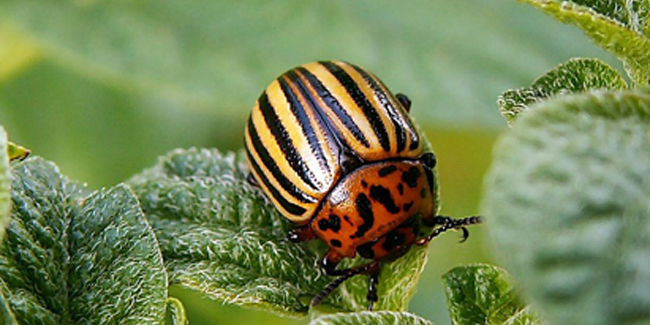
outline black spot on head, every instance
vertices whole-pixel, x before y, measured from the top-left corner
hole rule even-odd
[[[404,193],[404,187],[402,183],[399,183],[397,186],[398,191],[400,194],[401,195],[405,194]]]
[[[330,242],[331,246],[338,247],[340,248],[342,245],[341,241],[340,241],[336,239],[334,239],[330,240]]]
[[[373,214],[371,202],[365,194],[361,192],[357,197],[355,201],[355,206],[360,216],[364,222],[357,229],[357,230],[353,236],[351,236],[352,238],[356,237],[359,238],[363,236],[367,231],[371,229],[374,223],[374,214]]]
[[[413,166],[411,167],[410,167],[408,171],[402,173],[402,181],[406,183],[409,187],[414,188],[417,186],[417,181],[421,174],[419,169],[417,167]]]
[[[405,237],[401,232],[395,230],[391,232],[386,235],[385,240],[382,245],[382,247],[388,251],[391,251],[397,247],[404,244],[406,238]]]
[[[318,226],[321,231],[325,231],[329,229],[330,229],[334,232],[338,232],[341,228],[341,224],[340,219],[337,215],[331,214],[330,213],[329,219],[320,219],[318,223]]]
[[[379,177],[384,177],[388,175],[389,175],[397,170],[397,167],[393,165],[389,165],[380,169],[378,172]]]
[[[376,186],[374,185],[370,187],[370,197],[378,202],[384,206],[387,210],[389,212],[393,214],[397,213],[401,210],[396,205],[392,197],[390,190],[382,186]]]
[[[346,214],[343,218],[349,225],[353,226],[353,224],[350,219]]]
[[[361,183],[364,188],[367,188],[368,187],[368,183],[366,181],[362,180]]]
[[[403,209],[406,212],[408,212],[413,205],[415,203],[412,201],[409,202],[404,204]]]
[[[372,251],[372,247],[375,243],[375,241],[371,241],[371,242],[366,243],[357,247],[357,252],[360,256],[364,258],[373,259],[375,255],[373,249]]]
[[[424,198],[422,199],[426,198],[427,194],[426,188],[422,188],[422,191],[421,189],[420,194],[421,198]]]

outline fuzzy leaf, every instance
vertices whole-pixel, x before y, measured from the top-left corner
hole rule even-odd
[[[493,165],[487,176],[482,210],[489,218],[488,229],[509,269],[541,309],[542,314],[556,324],[602,324],[642,323],[650,321],[650,163],[650,89],[619,92],[600,91],[548,100],[522,117],[496,144]]]
[[[606,63],[596,59],[572,59],[567,62],[556,67],[534,81],[530,87],[507,91],[499,97],[498,102],[501,113],[509,123],[513,122],[519,114],[528,109],[534,104],[552,97],[598,89],[622,90],[627,88],[627,84],[618,72]]]
[[[427,320],[412,314],[404,312],[398,312],[383,311],[379,312],[368,312],[346,313],[341,313],[325,315],[317,318],[308,324],[311,325],[356,325],[360,324],[379,325],[392,325],[396,324],[405,325],[433,325],[433,323]]]
[[[646,0],[635,1],[617,0],[578,0],[570,1],[548,0],[520,0],[541,9],[563,22],[577,25],[600,46],[611,52],[624,62],[631,79],[637,84],[643,85],[650,83],[650,30],[649,20],[650,3]]]
[[[84,187],[63,177],[54,165],[39,158],[33,158],[17,164],[13,167],[12,218],[0,248],[0,288],[4,305],[20,324],[163,324],[165,311],[166,277],[154,235],[147,223],[135,197],[126,186],[120,185],[113,189],[95,192],[88,196]]]
[[[141,201],[144,210],[159,240],[171,283],[201,291],[213,299],[263,309],[290,316],[305,315],[310,300],[335,278],[325,276],[316,265],[325,251],[324,245],[318,241],[302,244],[288,242],[285,235],[294,226],[279,214],[258,188],[251,186],[246,179],[248,172],[244,153],[222,153],[205,149],[175,150],[162,158],[157,165],[130,180]],[[404,310],[407,305],[425,261],[426,249],[418,248],[382,269],[379,288],[380,301],[376,305],[376,309]],[[322,304],[332,308],[347,311],[367,308],[367,277],[359,276],[348,281]]]
[[[168,323],[172,325],[183,325],[187,324],[187,321],[184,307],[182,303],[179,299],[172,297],[167,297],[167,312],[169,321]]]
[[[540,323],[524,304],[522,304],[514,290],[509,277],[506,271],[497,267],[485,264],[457,267],[446,273],[443,277],[447,299],[452,320],[452,324],[488,324],[492,325],[503,324],[536,324]]]
[[[5,231],[5,228],[9,221],[11,205],[11,179],[8,152],[9,147],[6,134],[3,128],[0,125],[0,239],[2,239]]]

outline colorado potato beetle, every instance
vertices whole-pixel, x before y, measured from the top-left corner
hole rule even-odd
[[[339,277],[312,299],[312,306],[317,304],[350,277],[360,274],[369,275],[368,301],[370,310],[377,299],[380,262],[392,260],[405,254],[413,244],[424,245],[441,233],[451,229],[462,230],[464,239],[468,236],[466,226],[479,223],[480,217],[457,219],[438,216],[438,194],[435,174],[436,158],[433,152],[427,152],[421,136],[408,115],[411,103],[404,94],[393,95],[375,75],[355,65],[338,61],[322,61],[305,64],[287,71],[271,83],[261,95],[251,113],[245,132],[245,145],[252,177],[281,214],[298,226],[289,233],[289,240],[297,242],[320,238],[329,248],[320,264],[327,275]],[[342,258],[351,258],[358,255],[371,261],[367,264],[346,269],[336,269]]]

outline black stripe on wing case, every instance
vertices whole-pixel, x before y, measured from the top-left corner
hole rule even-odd
[[[330,169],[327,163],[327,160],[323,151],[322,144],[319,142],[314,129],[304,108],[285,79],[281,78],[279,80],[280,86],[292,108],[291,110],[301,128],[303,136],[307,139],[311,152],[315,157],[322,170],[329,173]],[[298,77],[290,71],[287,76],[291,81],[300,91],[302,96],[310,103],[310,100],[301,88],[300,81],[292,79]],[[320,114],[315,114],[317,119],[321,120]]]
[[[406,145],[406,133],[402,125],[403,118],[391,103],[387,93],[382,88],[374,77],[370,76],[367,72],[355,65],[351,65],[364,79],[370,86],[385,109],[395,129],[395,133],[397,141],[397,152],[400,152],[404,150]]]
[[[314,189],[320,189],[316,182],[315,176],[302,159],[295,147],[289,134],[280,120],[274,108],[269,102],[267,94],[265,92],[258,101],[260,110],[263,116],[267,126],[271,133],[274,137],[285,158],[291,167],[302,180],[308,185]],[[292,111],[295,104],[290,102]]]
[[[260,169],[260,168],[251,156],[249,152],[247,152],[248,158],[251,166],[254,170],[257,175],[259,175],[262,182],[266,188],[277,202],[282,206],[282,208],[293,215],[300,216],[306,212],[306,209],[300,206],[294,204],[286,200],[269,182]]]
[[[361,143],[364,147],[369,148],[370,144],[364,134],[359,128],[358,126],[347,112],[341,105],[335,97],[331,95],[331,94],[320,81],[320,80],[306,69],[301,67],[297,69],[305,78],[320,97],[336,116],[340,122],[344,125],[357,141]]]
[[[287,193],[299,201],[306,203],[312,203],[316,200],[300,190],[292,183],[285,176],[278,167],[276,162],[271,157],[268,151],[261,141],[254,124],[251,119],[249,120],[248,131],[250,140],[254,149],[261,161],[261,162],[271,174],[270,176],[274,178]],[[265,174],[259,172],[257,173],[262,179],[266,179]],[[251,159],[251,165],[255,162]],[[271,189],[271,186],[267,187]]]
[[[386,129],[375,107],[373,107],[351,76],[340,67],[332,62],[322,61],[320,63],[336,78],[347,91],[350,96],[361,109],[368,120],[383,149],[386,151],[390,151],[390,143]]]

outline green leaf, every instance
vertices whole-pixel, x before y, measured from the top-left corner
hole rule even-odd
[[[619,73],[612,67],[598,59],[572,59],[567,62],[556,67],[534,81],[530,87],[506,91],[499,97],[498,102],[501,113],[509,123],[513,122],[520,113],[529,109],[531,105],[552,97],[598,89],[617,90],[627,89],[627,84]]]
[[[650,177],[650,89],[619,92],[599,91],[549,100],[523,116],[496,144],[493,165],[487,175],[482,212],[489,218],[486,224],[505,264],[553,324],[616,324],[649,321],[650,315]]]
[[[7,141],[7,137],[4,130],[0,125],[0,239],[2,239],[5,231],[5,228],[9,221],[11,205],[11,178],[8,151],[10,147]]]
[[[446,273],[443,277],[447,299],[452,320],[452,324],[540,324],[538,320],[520,300],[513,288],[510,277],[505,270],[491,265],[483,264],[457,267]]]
[[[176,325],[186,325],[187,321],[183,304],[179,299],[172,297],[167,297],[167,312],[169,319],[169,324]]]
[[[55,165],[36,157],[15,165],[13,169],[12,218],[0,248],[0,275],[3,300],[17,321],[23,324],[161,324],[165,321],[166,277],[155,237],[139,207],[137,199],[126,186],[120,185],[112,189],[95,192],[86,197],[88,191],[80,184],[70,181],[60,174]]]
[[[560,21],[577,25],[600,46],[611,52],[624,62],[631,78],[636,84],[644,85],[650,83],[650,31],[648,17],[648,13],[650,9],[650,4],[647,0],[635,1],[615,0],[609,1],[587,0],[568,1],[550,0],[519,0],[528,3],[550,14]]]
[[[309,323],[309,325],[356,325],[360,324],[381,325],[391,325],[395,324],[406,325],[433,325],[433,323],[427,320],[412,314],[404,312],[398,312],[383,311],[379,312],[368,312],[346,313],[341,313],[325,315],[317,318]]]
[[[222,154],[214,150],[201,149],[175,150],[162,158],[156,166],[131,179],[130,183],[140,198],[143,209],[159,240],[171,283],[198,290],[216,300],[263,309],[290,316],[304,315],[308,310],[309,301],[335,278],[326,276],[316,265],[325,251],[325,246],[318,241],[304,244],[294,244],[286,239],[287,233],[294,225],[282,217],[264,197],[261,191],[247,182],[248,171],[244,152]],[[420,247],[394,262],[386,264],[380,275],[379,300],[375,309],[405,310],[425,261],[426,250]],[[367,308],[366,298],[368,282],[367,277],[359,276],[350,280],[323,302],[324,306],[340,310],[362,310]]]
[[[9,304],[9,302],[6,298],[4,294],[8,292],[7,286],[1,278],[0,280],[0,316],[1,316],[0,320],[2,320],[2,324],[9,325],[19,324],[14,315]]]

